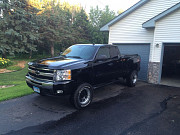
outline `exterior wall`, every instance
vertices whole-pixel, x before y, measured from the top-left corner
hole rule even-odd
[[[153,55],[152,57],[152,61],[155,62],[159,62],[161,61],[161,57],[162,45],[164,43],[180,43],[180,9],[162,19],[157,22],[156,21],[156,26],[154,34],[154,41],[153,45],[152,50],[151,49]],[[159,44],[159,47],[156,47],[156,44]]]
[[[110,27],[109,34],[109,42],[110,44],[115,43],[149,43],[152,45],[153,44],[154,34],[154,29],[148,29],[142,28],[142,24],[148,20],[162,12],[167,9],[180,2],[180,0],[166,0],[168,1],[162,0],[149,0],[146,4],[136,10],[132,13],[127,16],[115,24]],[[153,61],[152,53],[150,53],[150,61]],[[153,50],[152,46],[151,46],[151,50]]]
[[[163,49],[163,43],[180,43],[180,9],[162,19],[157,22],[156,21],[156,26],[154,34],[154,40],[153,44],[151,48],[152,60],[154,62],[150,62],[149,65],[149,82],[154,83],[160,83],[159,80],[160,82],[159,78],[161,77],[161,69],[162,71],[161,63],[163,62],[161,58],[164,56],[160,56],[164,53],[162,53]]]
[[[160,62],[149,62],[148,69],[149,69],[148,78],[148,82],[151,83],[158,84],[159,82],[159,74],[160,66]]]

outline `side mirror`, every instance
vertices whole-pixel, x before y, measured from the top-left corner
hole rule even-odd
[[[99,55],[96,59],[96,61],[104,61],[108,59],[109,58],[105,55]]]
[[[56,55],[60,56],[63,52],[61,52]]]

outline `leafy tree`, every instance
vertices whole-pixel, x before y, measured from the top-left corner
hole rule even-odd
[[[69,29],[68,27],[71,23],[67,21],[65,14],[65,13],[57,4],[56,6],[54,2],[52,2],[50,3],[52,8],[50,9],[45,10],[40,16],[41,20],[39,24],[40,24],[40,31],[41,39],[45,42],[43,42],[47,48],[49,48],[52,58],[54,55],[54,48],[55,44],[59,44],[63,42],[63,40],[67,39],[69,36],[67,35],[71,33],[69,33]]]
[[[124,11],[125,10],[121,9],[120,10],[119,9],[117,13],[120,14],[124,12]]]
[[[38,14],[40,18],[42,18],[40,22],[38,23],[40,28],[40,32],[42,43],[40,47],[41,51],[43,46],[46,51],[50,50],[51,56],[54,56],[54,48],[58,48],[58,50],[63,50],[67,47],[73,44],[78,43],[107,43],[108,41],[108,33],[101,32],[99,31],[100,27],[101,27],[115,17],[115,14],[112,10],[111,12],[108,6],[107,6],[102,10],[97,7],[96,8],[92,8],[89,17],[89,19],[85,11],[80,6],[76,5],[70,5],[70,4],[66,2],[62,3],[58,3],[54,0],[50,2],[50,0],[42,0],[42,2],[37,5],[33,5],[42,10],[38,13]],[[31,1],[33,0],[28,0]]]
[[[91,8],[89,15],[90,24],[91,26],[90,30],[91,36],[91,41],[95,43],[106,44],[108,43],[108,32],[100,32],[100,28],[103,26],[115,17],[115,15],[114,11],[111,11],[107,5],[103,10],[99,9],[99,8],[97,5],[96,8]]]
[[[2,52],[5,58],[7,51],[9,55],[10,54],[21,53],[29,53],[31,58],[32,53],[38,49],[38,53],[43,51],[50,52],[51,56],[54,56],[55,47],[56,49],[61,51],[73,44],[80,43],[108,43],[108,33],[100,32],[100,28],[108,22],[115,17],[115,13],[109,9],[108,5],[102,10],[97,7],[90,10],[89,18],[83,8],[77,5],[71,5],[67,2],[61,3],[57,2],[57,0],[10,0],[12,1],[5,0],[1,0],[4,2],[0,4],[3,11],[3,15],[0,19],[0,52]]]
[[[0,50],[4,56],[2,57],[6,57],[6,53],[12,54],[17,53],[31,53],[32,51],[36,51],[36,46],[35,41],[37,41],[39,36],[38,32],[38,28],[36,25],[36,18],[35,14],[37,10],[29,5],[28,4],[26,0],[13,0],[9,1],[5,0],[1,0],[4,2],[0,5],[3,11],[3,15],[1,19],[0,20],[0,30],[1,28],[0,35]]]
[[[89,21],[87,16],[84,10],[85,9],[81,9],[81,11],[77,13],[76,14],[73,25],[77,32],[78,43],[90,43],[90,39],[89,26]]]
[[[69,3],[65,2],[61,5],[62,4],[58,5],[61,7],[66,22],[64,26],[65,27],[66,33],[64,33],[64,37],[66,37],[60,42],[59,47],[61,51],[62,51],[71,45],[74,44],[78,43],[80,38],[79,37],[79,33],[81,33],[77,30],[78,28],[76,26],[77,22],[75,21],[80,19],[77,19],[77,13],[78,15],[81,10],[81,9],[82,8],[77,5],[70,5]],[[62,32],[61,35],[63,34]]]
[[[100,19],[101,21],[102,10],[98,8],[100,7],[96,6],[96,8],[91,8],[90,11],[89,16],[90,24],[94,27],[100,27],[100,22],[101,24]]]
[[[40,33],[42,42],[42,46],[44,46],[44,48],[48,48],[52,57],[54,56],[54,52],[55,52],[54,48],[60,48],[57,50],[63,50],[69,46],[76,43],[89,43],[89,38],[90,40],[89,33],[89,23],[88,18],[84,10],[81,8],[77,6],[72,6],[67,3],[63,3],[62,5],[58,3],[55,3],[55,1],[51,1],[50,6],[48,4],[45,6],[51,7],[50,9],[48,8],[44,10],[42,14],[39,14],[40,20],[42,20],[38,23],[40,28]]]

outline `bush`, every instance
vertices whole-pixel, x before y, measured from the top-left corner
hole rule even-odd
[[[13,62],[8,59],[2,58],[0,58],[0,68],[5,68],[9,66],[13,65]]]

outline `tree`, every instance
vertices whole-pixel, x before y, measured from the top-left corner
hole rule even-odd
[[[74,27],[72,28],[76,29],[77,32],[75,33],[77,33],[78,43],[90,43],[90,38],[89,25],[89,21],[84,9],[81,9],[80,12],[76,13],[73,25]]]
[[[125,10],[121,9],[120,10],[119,9],[117,13],[120,14],[124,12],[124,11]]]
[[[52,2],[56,4],[58,4],[58,0],[27,0],[28,4],[31,5],[31,6],[36,8],[39,9],[39,13],[38,11],[37,15],[42,14],[45,10],[53,8],[52,7],[50,3],[52,3]]]
[[[115,15],[114,11],[111,11],[107,5],[103,10],[99,9],[99,8],[97,5],[96,8],[91,8],[89,15],[90,24],[91,26],[90,30],[91,36],[91,41],[95,43],[106,44],[108,43],[108,32],[100,32],[100,28],[103,26],[115,17]]]
[[[1,7],[3,11],[3,16],[0,20],[0,30],[1,28],[0,35],[0,50],[4,56],[2,57],[6,57],[6,53],[12,54],[17,53],[32,53],[32,51],[36,51],[36,46],[35,41],[37,41],[39,37],[38,30],[38,28],[36,24],[36,18],[35,14],[37,10],[29,5],[28,4],[26,0],[13,0],[9,1],[5,0],[2,0]]]
[[[96,6],[96,8],[91,8],[90,11],[89,16],[90,24],[94,27],[100,27],[100,22],[101,24],[100,19],[101,21],[102,10],[98,8],[100,7]]]
[[[39,30],[41,37],[42,42],[42,46],[43,46],[49,50],[52,57],[54,56],[54,48],[60,48],[57,50],[63,50],[73,44],[78,43],[89,43],[89,39],[90,39],[89,35],[88,31],[89,32],[88,28],[89,24],[88,18],[84,10],[81,8],[77,6],[72,6],[67,3],[59,4],[61,3],[57,3],[54,1],[52,1],[46,4],[47,7],[52,7],[50,8],[45,8],[45,10],[40,14],[37,15],[41,18],[38,24],[39,24],[40,30]]]
[[[116,15],[115,12],[110,10],[108,6],[104,6],[106,7],[102,10],[100,20],[99,26],[101,27],[108,23],[110,21],[114,18],[115,18]]]
[[[69,29],[66,29],[68,24],[64,15],[65,14],[61,8],[52,1],[51,4],[50,2],[52,8],[50,9],[44,10],[44,11],[40,16],[41,20],[39,24],[40,24],[40,32],[41,38],[49,49],[52,57],[54,56],[54,45],[57,44],[61,43],[66,37],[68,30]]]

